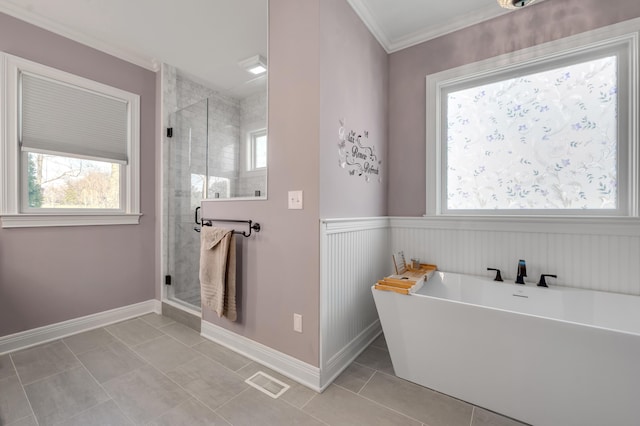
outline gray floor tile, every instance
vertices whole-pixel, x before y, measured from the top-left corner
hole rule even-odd
[[[122,412],[117,406],[113,400],[109,400],[85,411],[58,425],[59,426],[133,426],[133,424],[130,420],[126,418]]]
[[[38,426],[37,422],[34,416],[32,415],[31,415],[29,416],[21,419],[6,426]]]
[[[333,426],[343,425],[394,426],[408,425],[413,426],[421,426],[420,422],[411,419],[391,410],[381,406],[358,395],[334,385],[330,385],[323,393],[316,396],[304,407],[304,411]]]
[[[73,354],[62,341],[57,341],[17,352],[11,355],[14,363],[23,385],[26,385],[40,379],[80,366],[79,362]]]
[[[193,348],[208,357],[222,364],[231,370],[236,371],[249,364],[251,360],[221,345],[207,340],[204,342],[194,346]]]
[[[356,358],[355,362],[373,369],[381,371],[393,375],[394,373],[392,362],[388,351],[374,346],[370,346],[362,352],[361,355]]]
[[[91,376],[84,367],[74,369],[60,373],[25,386],[25,390],[37,419],[41,426],[52,424],[68,419],[83,411],[109,399],[105,392]]]
[[[115,341],[114,337],[103,328],[92,330],[64,338],[63,340],[70,350],[77,355],[88,351],[106,346]]]
[[[11,360],[10,355],[6,355],[0,356],[0,380],[8,377],[16,375],[15,369]]]
[[[106,327],[106,330],[121,340],[128,345],[136,345],[161,336],[163,333],[156,328],[150,325],[146,322],[140,319],[133,319]]]
[[[137,423],[145,423],[153,420],[163,413],[167,412],[190,397],[187,393],[161,373],[151,366],[146,366],[106,382],[104,386],[126,416]]]
[[[174,369],[180,365],[184,364],[201,356],[199,353],[179,342],[175,339],[166,335],[157,338],[139,345],[132,347],[142,358],[161,371],[166,372]]]
[[[198,332],[180,323],[173,323],[166,326],[161,327],[161,331],[173,337],[182,343],[188,346],[193,346],[197,344],[205,341]]]
[[[101,383],[103,383],[114,378],[146,365],[144,361],[130,349],[125,345],[118,341],[114,341],[105,347],[94,349],[77,356],[92,375]]]
[[[473,411],[473,420],[470,426],[525,426],[525,424],[478,407],[475,407]]]
[[[169,377],[210,408],[215,409],[222,405],[245,390],[249,386],[244,383],[243,379],[220,364],[208,358],[202,356],[195,360],[180,366],[176,369],[167,373]]]
[[[154,313],[150,313],[140,317],[144,321],[153,326],[159,328],[171,324],[175,322],[174,320],[168,317]]]
[[[365,386],[359,394],[363,396],[432,426],[468,426],[471,421],[473,407],[469,404],[396,377],[376,372],[372,379]]]
[[[171,410],[163,415],[158,419],[151,423],[150,426],[231,426],[225,420],[203,405],[192,399],[190,399]]]
[[[365,366],[355,363],[353,363],[346,369],[335,379],[334,383],[354,392],[358,393],[374,374],[375,370]]]
[[[294,425],[302,426],[311,425],[311,426],[322,425],[323,423],[304,412],[279,399],[273,399],[252,388],[241,394],[217,410],[215,411],[234,426],[271,426]]]
[[[0,380],[0,425],[9,424],[32,414],[29,404],[19,380],[17,376],[14,375]]]
[[[318,393],[278,373],[255,362],[252,362],[236,372],[244,379],[247,379],[259,371],[261,371],[289,385],[291,387],[284,393],[279,398],[297,407],[301,408],[313,398]]]

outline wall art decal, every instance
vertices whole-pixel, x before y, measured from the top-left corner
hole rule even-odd
[[[369,138],[369,133],[367,129],[361,133],[351,130],[345,129],[345,119],[339,119],[338,141],[339,165],[341,168],[346,169],[351,176],[364,177],[365,182],[369,182],[374,179],[382,183],[382,178],[380,174],[380,168],[382,161],[375,152],[375,145],[370,145]]]

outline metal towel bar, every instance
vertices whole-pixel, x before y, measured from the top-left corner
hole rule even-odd
[[[258,223],[251,220],[226,219],[208,218],[204,218],[198,219],[198,212],[201,207],[197,207],[195,210],[195,221],[196,225],[200,226],[212,226],[212,222],[244,223],[248,224],[249,232],[243,231],[238,231],[234,230],[232,233],[242,235],[245,237],[251,237],[252,231],[259,232],[261,229],[261,225]],[[194,227],[194,231],[200,232],[200,228]]]

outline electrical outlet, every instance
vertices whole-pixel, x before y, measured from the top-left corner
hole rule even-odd
[[[303,193],[302,189],[297,191],[289,191],[288,194],[288,209],[303,209]]]
[[[294,331],[301,333],[302,333],[302,315],[300,314],[294,313],[293,316],[293,325]]]

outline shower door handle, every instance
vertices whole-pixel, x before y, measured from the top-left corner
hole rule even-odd
[[[195,210],[195,216],[194,218],[196,226],[194,227],[194,231],[199,232],[201,232],[201,224],[198,219],[198,212],[201,207],[199,205]]]

